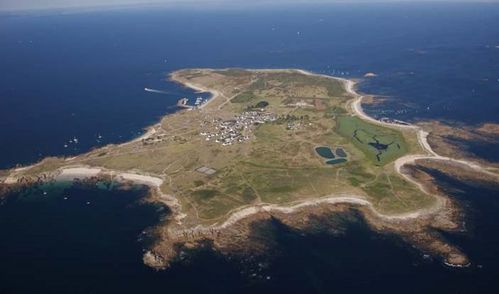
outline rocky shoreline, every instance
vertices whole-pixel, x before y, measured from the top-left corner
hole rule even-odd
[[[166,204],[172,211],[171,219],[167,222],[159,225],[156,229],[160,237],[159,241],[144,254],[144,262],[149,266],[160,269],[166,268],[177,259],[179,250],[186,246],[192,248],[208,242],[213,249],[225,254],[249,251],[256,252],[263,251],[267,246],[254,237],[251,228],[255,222],[262,221],[277,220],[292,228],[305,230],[309,227],[311,218],[324,218],[336,212],[352,209],[359,212],[373,230],[395,234],[424,251],[427,251],[442,257],[445,264],[458,267],[469,265],[470,261],[461,250],[447,243],[438,231],[458,231],[462,229],[460,225],[460,211],[457,205],[440,191],[427,173],[415,168],[415,164],[422,160],[432,161],[437,160],[451,161],[475,170],[489,172],[474,163],[441,157],[432,150],[426,139],[428,134],[416,126],[395,125],[375,120],[366,115],[361,108],[362,96],[356,93],[354,89],[355,83],[349,80],[334,78],[343,81],[345,88],[353,97],[351,108],[355,114],[369,121],[397,128],[413,128],[418,134],[418,140],[427,154],[413,156],[409,155],[401,158],[395,162],[395,169],[406,179],[419,186],[422,191],[434,195],[438,200],[433,207],[401,215],[385,215],[376,211],[371,203],[363,197],[355,195],[335,195],[292,203],[282,206],[263,203],[244,207],[232,212],[219,222],[209,225],[199,224],[189,227],[182,223],[184,217],[179,201],[173,196],[162,193],[160,187],[165,179],[151,175],[132,172],[107,170],[99,167],[79,166],[67,166],[48,173],[43,173],[27,176],[19,172],[27,170],[37,165],[15,170],[0,178],[0,193],[53,181],[93,181],[105,179],[122,183],[147,185],[151,191],[151,200]],[[176,79],[172,74],[172,79],[198,91],[211,91]],[[155,128],[149,128],[148,132],[139,139],[146,138],[155,132]],[[213,97],[210,101],[220,96],[218,92],[212,91]],[[315,74],[299,70],[290,70],[309,75]]]

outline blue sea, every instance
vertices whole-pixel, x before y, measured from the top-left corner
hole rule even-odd
[[[367,107],[367,112],[376,117],[386,116],[413,122],[436,120],[459,126],[499,122],[499,4],[487,3],[364,4],[283,5],[283,6],[216,9],[150,7],[95,11],[50,11],[0,15],[0,169],[32,163],[48,156],[71,156],[106,144],[124,142],[141,134],[144,128],[158,121],[161,116],[176,111],[175,103],[180,96],[195,97],[196,93],[168,81],[167,74],[176,69],[195,67],[301,68],[316,72],[358,79],[360,91],[384,98],[387,102]],[[186,260],[165,271],[155,271],[143,265],[141,258],[144,249],[154,238],[148,230],[168,215],[168,209],[142,202],[145,189],[123,190],[62,185],[52,188],[46,196],[37,188],[7,197],[0,206],[0,293],[123,293],[150,292],[187,293],[360,293],[370,291],[390,293],[495,293],[499,291],[499,224],[499,187],[461,182],[434,171],[437,181],[465,208],[467,232],[445,235],[470,255],[472,267],[464,269],[447,268],[438,258],[428,258],[396,237],[373,232],[355,212],[334,216],[338,229],[297,232],[278,223],[261,224],[261,229],[272,233],[274,248],[268,255],[229,259],[206,250],[191,252]],[[463,142],[468,151],[497,162],[499,145]],[[375,78],[362,78],[367,71],[377,73]],[[144,92],[145,87],[163,91],[159,93]]]

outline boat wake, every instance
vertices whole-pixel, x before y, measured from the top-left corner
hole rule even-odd
[[[144,91],[152,93],[165,94],[169,94],[169,92],[155,89],[148,88],[144,88]]]

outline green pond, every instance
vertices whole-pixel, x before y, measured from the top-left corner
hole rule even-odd
[[[334,159],[335,157],[334,153],[332,152],[331,148],[323,146],[319,147],[316,147],[315,150],[318,155],[324,158],[329,159]]]
[[[347,162],[347,159],[343,158],[337,158],[339,159],[334,159],[326,161],[326,164],[331,164],[331,165],[335,164],[339,164],[342,163]]]
[[[336,148],[336,156],[335,154],[331,148],[326,146],[322,146],[320,147],[316,147],[315,150],[318,155],[326,159],[325,163],[333,165],[334,164],[338,164],[342,163],[347,162],[347,158],[346,160],[347,155],[345,151],[341,148]],[[340,158],[336,158],[337,155]]]

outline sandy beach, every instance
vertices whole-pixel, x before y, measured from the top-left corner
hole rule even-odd
[[[55,177],[56,180],[69,181],[67,180],[83,179],[97,176],[101,173],[102,169],[100,168],[75,167],[73,168],[67,168],[61,169],[59,174]]]
[[[158,188],[163,183],[163,179],[155,177],[137,174],[129,173],[119,173],[118,172],[117,177],[127,181],[132,181],[132,182],[146,185]]]
[[[183,82],[178,80],[173,77],[172,78],[173,80],[182,84],[187,87],[195,90],[199,93],[211,93],[211,97],[204,103],[197,108],[201,109],[205,107],[212,102],[212,101],[221,96],[221,94],[217,91],[212,89],[208,89],[198,85],[193,84],[189,82]]]
[[[143,184],[149,186],[153,188],[158,188],[163,182],[162,178],[139,174],[132,173],[128,172],[118,172],[110,170],[106,170],[102,168],[86,167],[69,167],[69,168],[61,168],[55,178],[57,180],[66,180],[85,179],[102,175],[108,175],[112,176],[115,180],[120,181],[130,181],[139,184]]]
[[[146,132],[140,136],[128,142],[126,142],[120,145],[125,145],[141,141],[142,140],[146,139],[152,136],[157,132],[156,128],[158,127],[158,124],[146,128]]]

